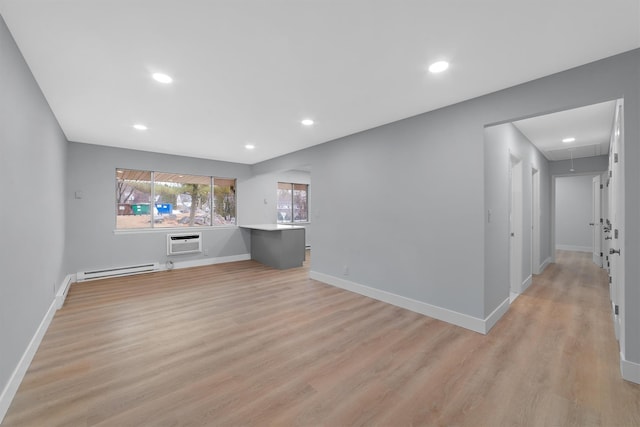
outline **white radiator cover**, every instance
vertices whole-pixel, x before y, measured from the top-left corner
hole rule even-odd
[[[128,266],[108,268],[92,270],[90,271],[78,272],[75,279],[79,282],[88,280],[129,275],[147,272],[158,271],[159,269],[159,263],[155,262],[156,263],[151,263]]]
[[[175,255],[202,252],[202,233],[198,232],[189,233],[169,234],[167,236],[167,255]]]

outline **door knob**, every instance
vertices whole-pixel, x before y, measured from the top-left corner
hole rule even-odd
[[[589,223],[590,226],[594,226],[595,224],[592,222]]]
[[[616,254],[620,255],[620,249],[615,249],[611,248],[610,250],[609,248],[609,254]]]

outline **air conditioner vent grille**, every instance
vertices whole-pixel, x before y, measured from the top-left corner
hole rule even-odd
[[[167,255],[175,255],[202,252],[202,233],[183,233],[179,234],[167,234]]]
[[[201,238],[200,234],[186,234],[182,235],[169,235],[169,237],[172,241],[177,240],[181,241],[188,240],[197,240]]]

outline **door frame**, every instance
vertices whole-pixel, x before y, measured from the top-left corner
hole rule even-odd
[[[625,256],[626,252],[625,241],[625,193],[624,120],[624,104],[621,98],[616,105],[616,112],[610,150],[610,191],[608,200],[610,209],[608,215],[611,220],[611,238],[609,245],[612,250],[620,250],[620,254],[609,254],[612,306],[614,321],[614,327],[620,346],[621,359],[625,360],[626,343],[625,326],[625,308],[626,304],[625,295]]]
[[[524,191],[523,161],[511,152],[509,154],[509,224],[509,288],[511,293],[518,294],[522,293],[523,250],[523,240],[524,206],[523,199]]]
[[[532,208],[531,217],[531,270],[532,274],[540,274],[540,217],[541,213],[540,208],[540,172],[532,166],[531,169],[532,184],[531,193],[532,200],[531,201],[531,210]]]
[[[592,228],[591,232],[592,236],[592,260],[597,266],[602,267],[603,255],[601,242],[602,240],[601,236],[602,230],[602,210],[601,206],[602,200],[602,195],[600,174],[592,177],[592,212],[590,225]]]

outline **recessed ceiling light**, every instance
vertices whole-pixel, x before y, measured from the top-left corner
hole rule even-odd
[[[300,123],[306,126],[310,126],[314,124],[314,121],[311,119],[303,119]]]
[[[446,61],[439,61],[430,65],[428,69],[431,73],[439,73],[444,71],[448,69],[449,65],[450,64]]]
[[[143,131],[148,129],[148,127],[142,124],[134,124],[133,127],[134,128],[138,130]]]
[[[174,80],[169,75],[162,73],[154,73],[153,75],[152,73],[152,78],[158,82],[167,84],[172,82]]]
[[[253,150],[255,147],[255,145],[251,144],[246,144],[245,147],[245,149],[249,150]]]
[[[565,143],[570,143],[575,141],[577,139],[574,137],[569,137],[562,139],[562,142]]]

